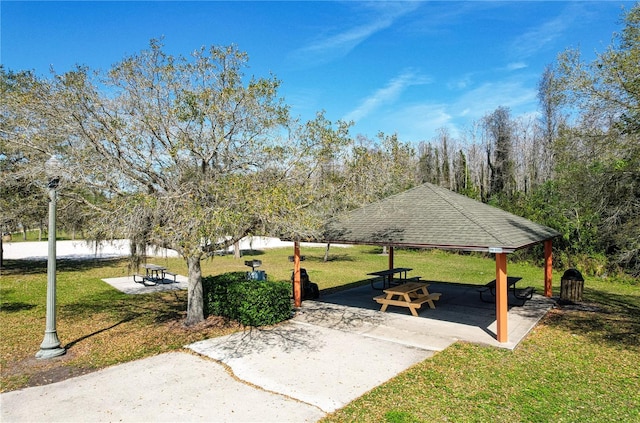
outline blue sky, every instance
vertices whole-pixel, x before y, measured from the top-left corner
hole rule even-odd
[[[500,106],[509,107],[513,117],[537,112],[536,87],[545,66],[553,62],[557,54],[567,48],[579,48],[586,60],[593,60],[595,52],[603,52],[611,42],[613,32],[621,30],[621,10],[632,8],[633,2],[611,0],[586,2],[491,2],[485,1],[393,2],[320,1],[236,2],[88,2],[1,2],[1,62],[7,70],[32,70],[44,77],[52,66],[60,74],[78,64],[105,70],[125,57],[148,47],[150,38],[164,37],[165,50],[173,54],[187,55],[202,46],[235,44],[249,55],[248,75],[268,76],[270,71],[282,81],[281,95],[291,107],[292,114],[305,120],[313,118],[317,111],[324,109],[329,120],[355,120],[352,132],[374,138],[379,131],[389,134],[397,133],[402,142],[432,141],[440,128],[446,128],[455,136],[463,133],[484,116]]]

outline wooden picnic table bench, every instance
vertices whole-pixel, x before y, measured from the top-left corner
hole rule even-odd
[[[431,309],[435,309],[434,301],[439,300],[441,293],[429,293],[427,289],[429,284],[421,282],[408,282],[401,285],[384,289],[385,295],[375,296],[374,300],[383,306],[380,311],[385,312],[389,305],[396,306],[407,307],[414,316],[418,316],[417,310],[426,302]]]

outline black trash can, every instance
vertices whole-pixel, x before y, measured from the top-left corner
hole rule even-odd
[[[563,275],[561,281],[561,286],[560,301],[564,303],[574,303],[582,301],[584,285],[584,279],[581,273],[575,269],[568,269]]]
[[[303,268],[300,269],[300,274],[302,289],[302,300],[311,299],[319,299],[319,288],[317,284],[310,281],[307,271]],[[292,292],[293,294],[294,286],[293,288],[295,272],[293,272],[291,277],[292,285]]]

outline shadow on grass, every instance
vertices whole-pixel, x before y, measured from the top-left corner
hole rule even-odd
[[[2,301],[0,304],[0,313],[13,313],[32,309],[36,307],[36,305],[22,302],[8,302]]]
[[[241,256],[242,258],[246,257],[261,256],[265,254],[265,252],[261,250],[255,250],[252,249],[248,250],[241,250]],[[233,253],[229,253],[225,255],[229,255],[233,256]]]
[[[132,318],[125,318],[116,323],[112,325],[83,336],[77,339],[71,341],[64,346],[68,350],[73,348],[77,344],[85,340],[117,327],[134,319]]]
[[[115,298],[112,292],[105,291],[101,293],[94,293],[73,303],[66,304],[59,307],[61,315],[76,316],[79,318],[90,318],[93,313],[110,313],[119,316],[126,316],[130,319],[143,315],[154,315],[160,318],[159,322],[168,320],[179,315],[179,311],[186,309],[186,298],[179,298],[176,293],[174,298],[168,297],[169,293],[154,293],[146,295],[128,295],[124,294],[119,298]],[[165,319],[164,315],[170,315]]]
[[[340,254],[330,253],[327,262],[354,262],[356,259],[352,256],[347,255],[349,254]],[[305,261],[320,263],[324,262],[324,255],[314,256],[305,255],[306,259]]]
[[[69,271],[67,272],[84,271],[100,267],[112,267],[116,268],[120,267],[125,263],[127,259],[117,258],[109,258],[101,259],[98,258],[94,259],[58,259],[56,263],[57,271]],[[2,270],[2,275],[23,275],[46,274],[47,270],[47,260],[4,260]]]
[[[580,333],[596,342],[603,342],[626,347],[640,348],[640,297],[631,295],[622,295],[593,289],[585,288],[583,298],[589,300],[580,303],[561,306],[562,313],[549,320],[549,325],[564,328],[572,332]]]
[[[178,321],[184,317],[186,312],[186,293],[174,292],[155,293],[146,295],[129,295],[111,291],[101,291],[82,298],[72,303],[61,305],[58,312],[61,318],[80,320],[87,320],[101,314],[112,315],[118,322],[102,329],[71,342],[68,346],[72,346],[92,336],[108,331],[125,323],[133,322],[140,326],[147,325],[158,325],[173,321]]]

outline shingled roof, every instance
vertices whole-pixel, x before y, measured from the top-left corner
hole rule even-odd
[[[398,246],[449,249],[469,251],[486,251],[494,253],[508,253],[561,235],[556,231],[547,227],[432,184],[427,183],[417,187],[368,205],[340,216],[329,222],[324,233],[323,241],[335,243]]]

